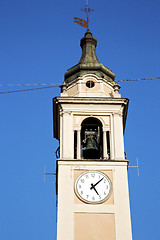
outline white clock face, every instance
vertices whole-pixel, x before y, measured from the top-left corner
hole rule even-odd
[[[109,178],[103,173],[98,171],[87,171],[79,176],[76,181],[75,184],[75,191],[77,196],[83,201],[87,203],[100,203],[106,200],[109,196],[111,189],[111,182]]]

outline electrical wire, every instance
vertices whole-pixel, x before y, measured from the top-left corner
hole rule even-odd
[[[45,89],[49,88],[58,87],[57,85],[52,85],[54,86],[42,87],[38,88],[26,89],[17,90],[2,92],[0,92],[0,94],[4,94],[15,93],[20,92],[31,91]]]
[[[55,87],[59,87],[62,85],[59,83],[55,84],[51,83],[40,83],[36,84],[6,84],[2,85],[1,83],[0,87],[5,87],[22,86],[45,86],[43,87],[36,88],[26,89],[15,90],[0,92],[0,94],[5,94],[14,93],[21,92],[32,91],[44,89],[47,89]],[[143,81],[152,80],[156,80],[160,79],[160,77],[156,77],[152,78],[146,78],[132,79],[118,80],[115,82],[121,82],[138,81]]]
[[[58,87],[63,84],[61,83],[55,83],[57,84],[49,83],[38,83],[34,84],[0,84],[0,87],[5,87],[20,86],[49,86],[47,85]],[[156,77],[152,78],[146,78],[132,79],[128,79],[118,80],[115,82],[130,81],[134,81],[149,80],[153,80],[160,79],[160,77]]]
[[[52,85],[50,86],[54,85],[52,86],[59,85],[57,87],[61,85],[61,83],[55,83],[57,84],[49,83],[39,83],[35,84],[2,84],[4,85],[0,84],[0,87],[5,87],[20,86],[43,86]]]
[[[139,81],[146,80],[144,81],[149,80],[153,80],[160,79],[160,77],[156,77],[154,78],[146,78],[132,79],[118,80],[116,82],[131,81]]]

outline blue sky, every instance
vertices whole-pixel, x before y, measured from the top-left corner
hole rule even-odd
[[[0,208],[0,237],[4,240],[14,239],[18,240],[39,239],[56,240],[56,211],[55,176],[47,176],[44,185],[43,178],[44,165],[48,172],[55,172],[55,152],[58,146],[58,141],[53,138],[52,98],[60,94],[59,88],[51,88],[44,90],[5,94],[0,94],[0,161],[1,165],[0,184],[1,193]],[[79,43],[85,32],[85,29],[72,22],[74,17],[85,18],[85,14],[80,10],[85,7],[85,1],[29,0],[0,0],[0,85],[9,84],[63,83],[65,71],[78,62],[81,54]],[[159,168],[160,170],[159,144],[160,128],[159,124],[160,114],[159,105],[160,80],[152,81],[130,82],[121,82],[121,95],[130,99],[125,135],[125,150],[128,154],[130,165],[135,165],[137,156],[139,160],[140,174],[138,178],[136,169],[129,168],[128,173],[133,235],[133,239],[139,240],[160,239],[159,217],[160,213],[159,203],[160,199],[160,190],[159,185],[160,181]],[[159,58],[160,48],[160,30],[159,26],[160,20],[160,2],[156,0],[143,0],[101,1],[90,0],[88,5],[95,10],[90,16],[90,30],[98,41],[97,54],[99,60],[116,74],[116,80],[151,77],[160,77],[160,62]],[[0,87],[0,92],[23,89],[28,87]]]

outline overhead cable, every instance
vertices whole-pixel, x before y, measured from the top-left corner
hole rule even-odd
[[[132,79],[118,80],[116,82],[129,81],[136,81],[149,80],[153,80],[160,79],[160,77],[156,77],[154,78],[146,78]]]
[[[36,88],[26,89],[15,90],[0,92],[0,94],[5,94],[14,93],[21,92],[32,91],[36,90],[47,89],[55,87],[59,87],[62,85],[59,83],[55,84],[51,83],[39,83],[37,84],[6,84],[2,85],[1,83],[0,87],[4,87],[9,86],[7,87],[18,86],[45,86],[43,87]],[[160,77],[156,77],[154,78],[146,78],[132,79],[118,80],[115,82],[121,82],[136,81],[140,81],[155,80],[160,79]]]
[[[5,87],[20,86],[45,86],[50,85],[52,86],[59,85],[55,87],[57,87],[61,85],[60,83],[52,84],[54,83],[39,83],[35,84],[0,84],[0,87]]]
[[[53,86],[44,87],[38,88],[26,89],[16,90],[10,91],[0,92],[0,94],[4,94],[15,93],[20,92],[31,91],[45,89],[49,88],[58,87],[57,85],[53,85]]]
[[[0,87],[5,87],[20,86],[50,86],[59,87],[63,84],[61,83],[55,83],[57,84],[49,83],[32,83],[34,84],[30,83],[32,84],[28,83],[30,84],[26,83],[28,84],[0,84]],[[136,81],[149,80],[153,80],[160,79],[160,77],[156,77],[152,78],[144,78],[134,79],[130,79],[116,80],[116,82],[131,81]]]

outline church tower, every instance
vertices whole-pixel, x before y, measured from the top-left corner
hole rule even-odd
[[[54,112],[54,137],[59,140],[60,150],[60,155],[57,161],[57,192],[58,196],[57,213],[57,240],[132,240],[127,173],[128,163],[124,156],[124,144],[123,135],[125,127],[128,105],[128,98],[121,98],[119,91],[120,86],[114,81],[115,76],[114,73],[101,63],[98,60],[96,53],[97,40],[92,35],[88,29],[81,41],[82,55],[79,62],[65,73],[65,79],[61,89],[61,96],[53,98]]]

